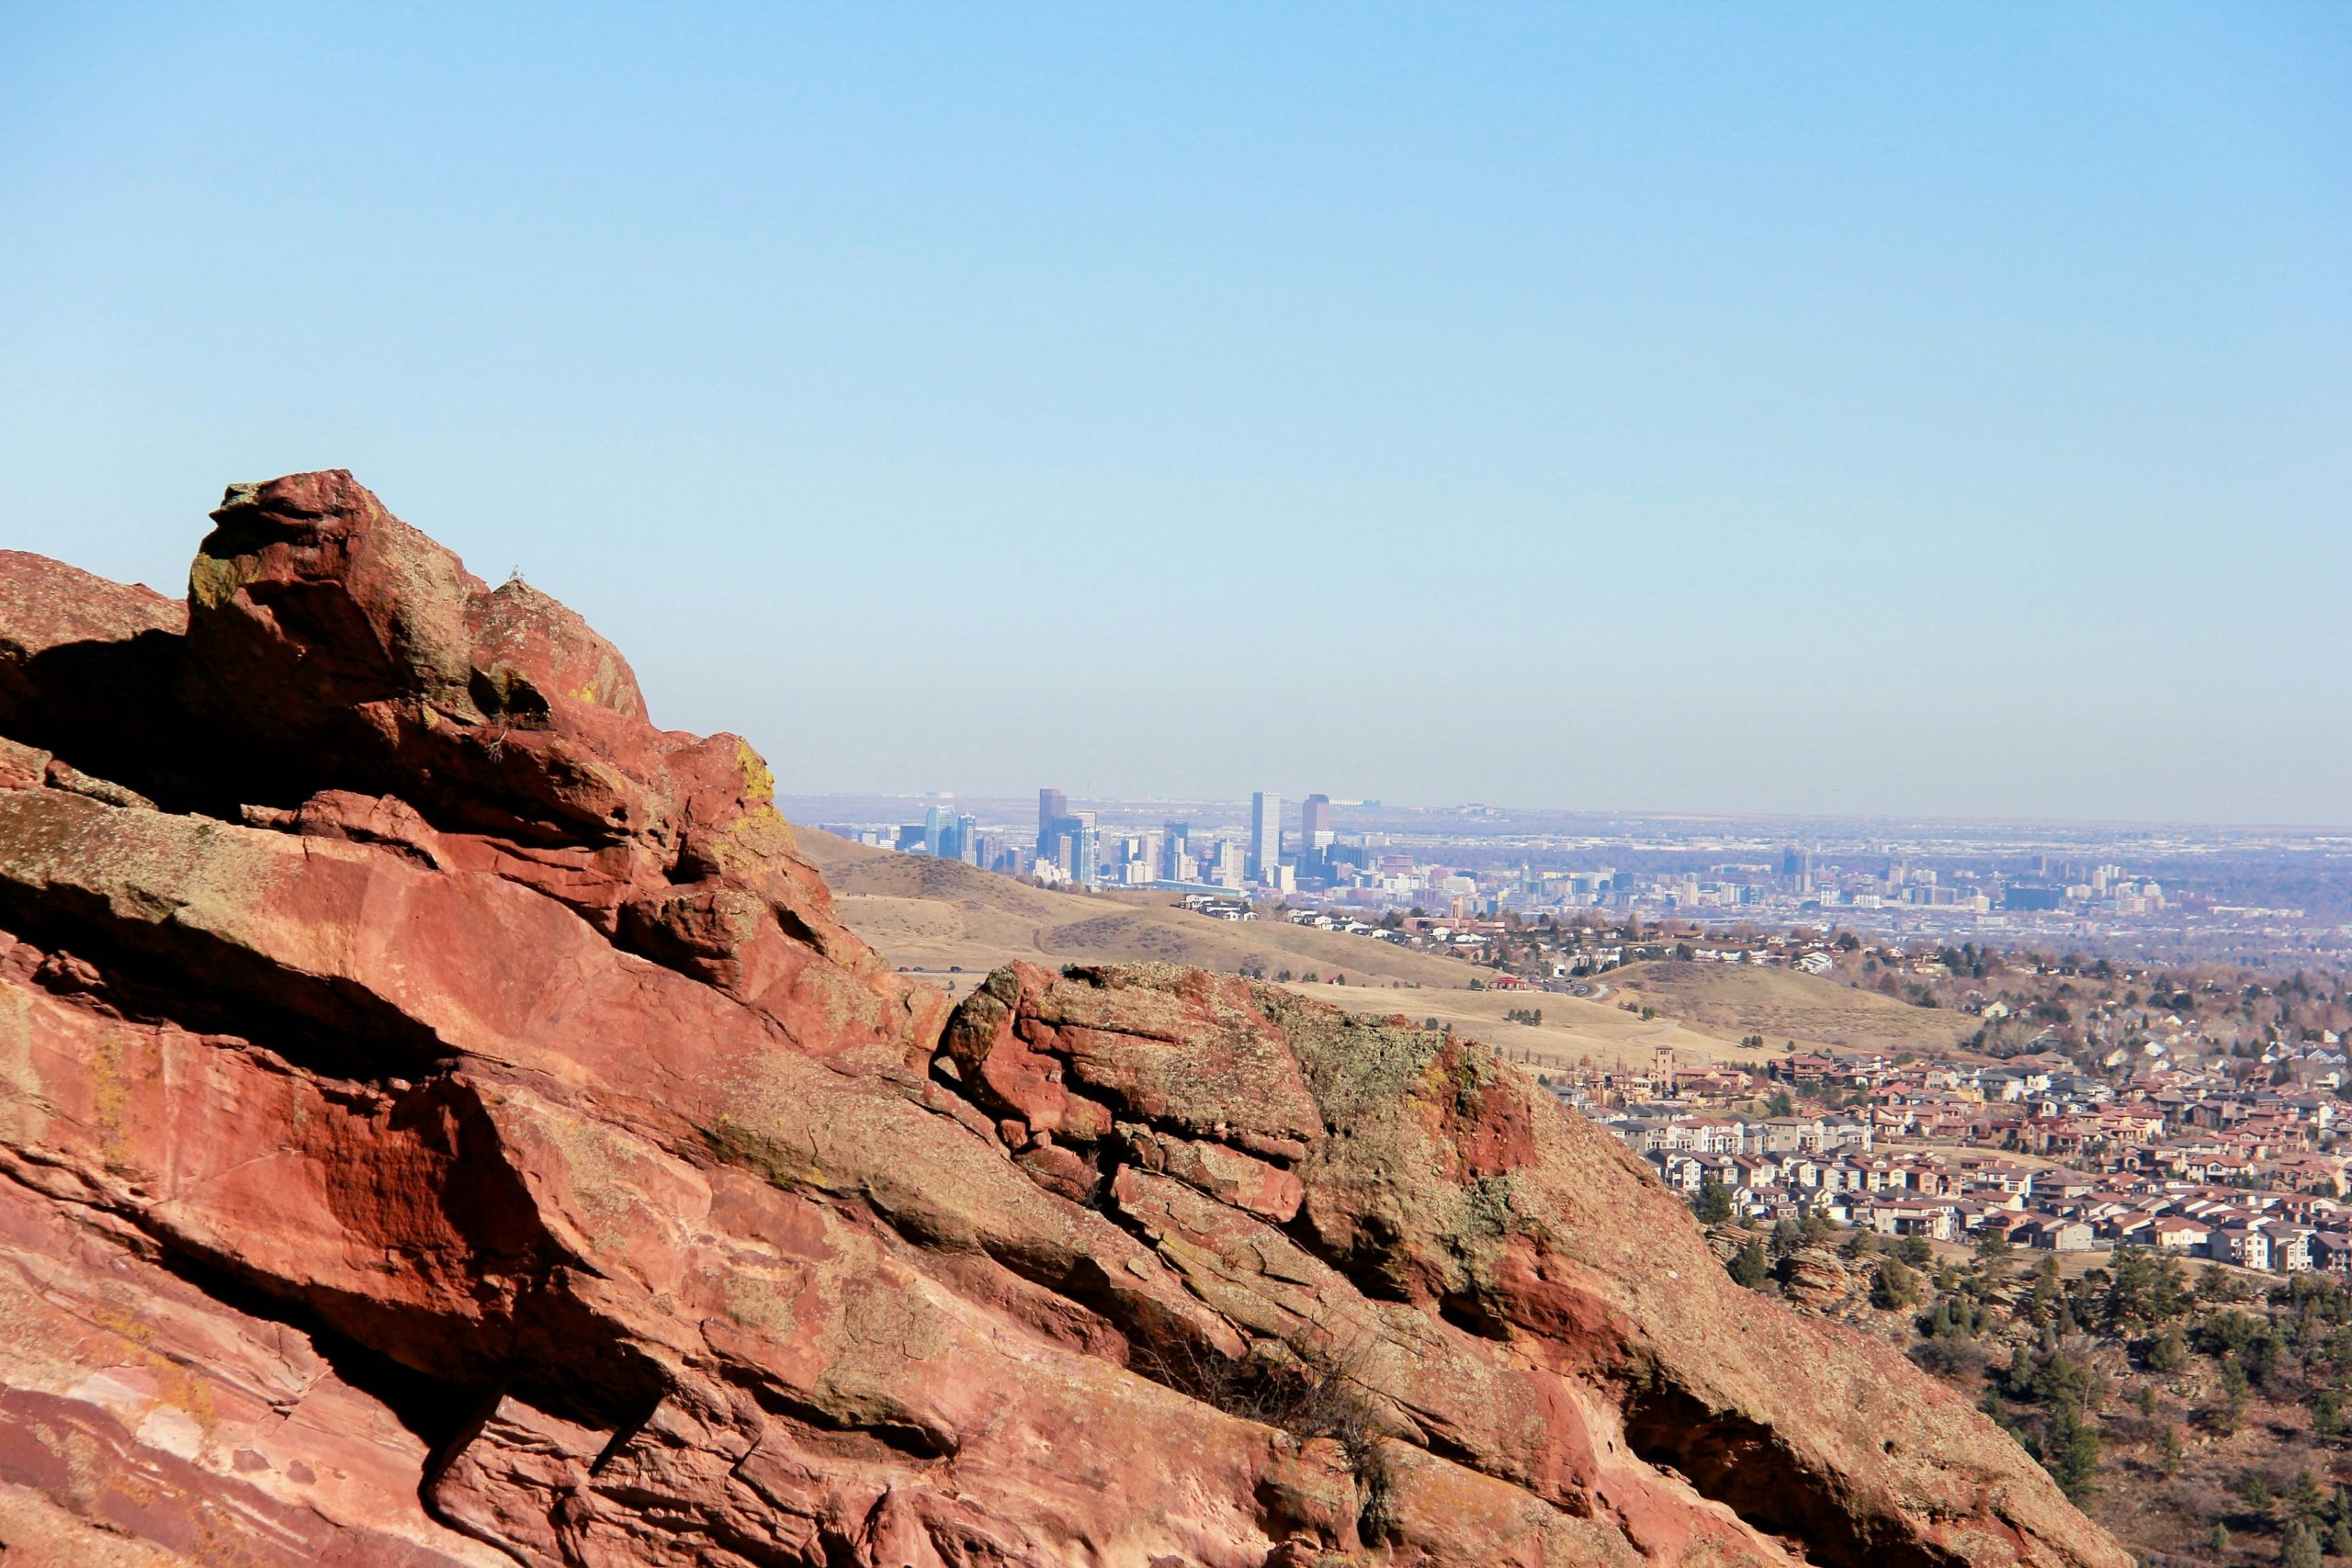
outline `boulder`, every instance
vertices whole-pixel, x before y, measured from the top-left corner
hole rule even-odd
[[[1883,1347],[1733,1287],[1681,1205],[1610,1139],[1476,1048],[1391,1021],[1361,1020],[1238,978],[1155,965],[999,972],[960,1007],[896,976],[840,922],[744,742],[658,730],[624,659],[571,611],[519,581],[491,589],[341,471],[232,488],[178,604],[29,558],[0,558],[0,1540],[45,1562],[707,1568],[1293,1568],[1340,1564],[1796,1563],[2120,1568],[2125,1560],[2008,1438]]]

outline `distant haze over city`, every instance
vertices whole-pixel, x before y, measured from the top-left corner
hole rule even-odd
[[[2352,831],[2216,826],[1526,810],[1476,804],[1434,807],[1262,789],[1241,800],[1091,798],[1047,785],[1024,797],[785,795],[778,802],[792,818],[867,845],[952,860],[1055,886],[1088,891],[1157,891],[1222,903],[1327,910],[1366,919],[1401,913],[1554,924],[1603,920],[1672,921],[1719,928],[1852,928],[1901,939],[2260,963],[2352,958]]]
[[[2240,837],[2352,840],[2352,806],[2339,818],[2281,821],[1921,811],[1844,812],[1825,809],[1747,810],[1721,806],[1566,804],[1478,798],[1421,799],[1373,790],[1348,794],[1317,792],[1358,819],[1512,823],[1675,823],[1702,832],[1711,825],[1761,833],[1805,834],[1829,825],[1863,834],[1948,828],[2033,842],[2169,838],[2179,832],[2211,829]],[[779,779],[779,789],[803,805],[883,810],[891,803],[953,802],[1017,814],[1032,807],[1035,791],[815,789],[805,781]],[[1140,816],[1167,808],[1245,820],[1252,790],[1228,794],[1201,791],[1123,794],[1070,788],[1068,795]],[[1283,795],[1294,818],[1301,795],[1295,791]]]

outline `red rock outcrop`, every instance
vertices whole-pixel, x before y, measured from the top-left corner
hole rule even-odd
[[[743,742],[655,730],[626,660],[568,610],[518,581],[491,590],[341,472],[232,489],[178,604],[27,556],[0,556],[0,1562],[1306,1568],[1318,1564],[1812,1563],[2119,1565],[2126,1560],[2004,1435],[1879,1345],[1765,1303],[1729,1283],[1685,1211],[1617,1146],[1473,1047],[1231,978],[1161,967],[1000,972],[958,1010],[894,976],[839,922]]]

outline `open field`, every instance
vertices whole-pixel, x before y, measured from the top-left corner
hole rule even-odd
[[[1016,960],[1047,964],[1159,961],[1230,972],[1245,967],[1345,975],[1350,982],[1450,989],[1466,987],[1481,972],[1456,959],[1413,952],[1369,938],[1297,927],[1277,920],[1223,922],[1182,910],[1168,894],[1080,894],[1046,890],[957,863],[860,846],[812,829],[798,829],[803,852],[827,878],[844,922],[896,965],[924,973],[960,998],[990,969]]]
[[[1759,1032],[1777,1052],[1792,1040],[1802,1046],[1900,1051],[1948,1050],[1966,1041],[1978,1028],[1975,1017],[1953,1010],[1918,1008],[1887,997],[1790,969],[1670,961],[1633,964],[1606,975],[1611,996],[1653,1007],[1657,1012],[1706,1032],[1733,1038]]]
[[[1503,1053],[1508,1058],[1539,1071],[1575,1069],[1586,1056],[1611,1066],[1647,1067],[1659,1047],[1672,1047],[1679,1065],[1690,1068],[1712,1062],[1744,1064],[1760,1061],[1766,1054],[1738,1047],[1734,1042],[1663,1019],[1645,1021],[1608,1001],[1593,1001],[1558,995],[1520,991],[1398,990],[1348,985],[1293,983],[1286,989],[1353,1011],[1380,1015],[1401,1013],[1417,1022],[1432,1018]],[[1540,1009],[1544,1021],[1536,1026],[1506,1020],[1507,1011]]]

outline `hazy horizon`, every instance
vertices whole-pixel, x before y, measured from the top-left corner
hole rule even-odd
[[[2352,7],[1917,9],[697,9],[366,13],[294,6],[14,9],[0,16],[0,453],[12,471],[0,542],[174,591],[224,483],[342,466],[494,581],[518,567],[623,647],[664,725],[747,734],[790,792],[1245,795],[1253,788],[1634,813],[2320,827],[2352,822]]]
[[[1430,813],[1486,808],[1510,817],[1565,817],[1666,822],[1722,822],[1746,825],[1831,823],[1858,826],[1934,826],[2127,829],[2196,829],[2238,833],[2305,832],[2323,836],[2352,831],[2352,821],[2245,822],[2185,818],[2108,818],[1884,812],[1745,811],[1484,800],[1415,800],[1378,796],[1330,801],[1342,817],[1354,807],[1390,812]],[[1002,807],[1009,821],[1024,824],[1034,813],[1035,790],[1023,795],[921,789],[885,791],[788,789],[779,786],[779,804],[921,802]],[[1070,807],[1217,807],[1246,819],[1249,795],[1170,794],[1110,795],[1064,789]],[[1286,820],[1295,822],[1303,793],[1317,793],[1310,784],[1304,790],[1278,789]]]

